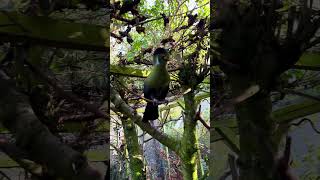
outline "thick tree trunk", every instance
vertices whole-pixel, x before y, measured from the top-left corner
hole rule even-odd
[[[197,121],[195,120],[196,110],[196,106],[194,98],[194,92],[191,91],[185,95],[184,94],[185,108],[184,129],[184,131],[182,141],[182,148],[180,154],[181,159],[182,157],[183,167],[183,172],[184,180],[197,180],[198,178],[197,163],[198,142],[196,129]]]
[[[259,92],[253,96],[237,104],[235,108],[237,117],[240,137],[240,159],[239,163],[240,171],[240,180],[277,180],[274,176],[276,165],[275,157],[278,149],[277,145],[273,142],[272,137],[275,127],[275,122],[271,118],[272,106],[269,93],[263,93]],[[234,74],[230,76],[232,80],[232,90],[235,97],[242,93],[249,86],[247,77],[244,77],[238,74]]]
[[[54,136],[50,133],[46,126],[45,126],[38,120],[31,107],[26,96],[16,90],[16,89],[12,83],[0,76],[0,119],[4,126],[10,130],[16,136],[16,146],[27,153],[31,160],[44,165],[55,172],[55,174],[66,179],[75,179],[79,180],[92,179],[98,180],[102,179],[101,175],[90,167],[85,157],[78,152],[63,144]]]
[[[124,129],[124,133],[126,141],[129,158],[129,165],[131,172],[131,176],[133,180],[145,180],[146,178],[146,173],[144,169],[144,165],[142,152],[139,145],[137,132],[136,131],[135,124],[129,119],[123,119],[122,117],[122,124]]]

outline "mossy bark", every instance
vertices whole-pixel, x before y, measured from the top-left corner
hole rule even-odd
[[[129,157],[129,165],[131,172],[131,176],[133,180],[145,180],[146,178],[146,173],[144,167],[143,157],[141,149],[139,145],[138,138],[135,125],[129,118],[127,119],[123,119],[122,117],[122,124],[124,129],[124,133],[126,141],[127,148]]]
[[[49,169],[53,170],[55,174],[66,179],[94,179],[98,180],[102,179],[100,173],[90,167],[86,159],[83,155],[60,142],[56,137],[52,135],[48,128],[39,121],[32,108],[26,96],[18,91],[15,87],[12,81],[7,80],[0,76],[0,119],[4,126],[13,133],[16,139],[16,144],[18,148],[27,153],[29,158],[37,163],[46,165]]]
[[[196,106],[194,98],[194,92],[191,91],[185,95],[184,96],[185,106],[184,131],[181,146],[182,148],[179,154],[182,159],[183,169],[183,175],[185,180],[197,180],[198,178],[198,168],[197,163],[198,153],[197,155],[198,149],[198,141],[196,129],[197,121],[195,120],[196,110]]]
[[[135,113],[132,108],[126,104],[120,96],[118,92],[111,87],[111,101],[115,107],[110,107],[116,112],[120,112],[129,117],[143,130],[159,141],[162,144],[166,146],[171,150],[177,153],[177,155],[181,158],[182,162],[182,168],[184,180],[197,180],[198,178],[197,162],[198,154],[198,141],[196,129],[197,121],[195,120],[196,110],[195,93],[192,91],[184,95],[185,106],[184,119],[184,133],[181,141],[180,142],[176,139],[158,131],[148,123],[144,123],[140,120],[143,119]]]
[[[105,28],[108,26],[101,26],[86,24],[74,23],[70,23],[64,20],[51,19],[47,17],[41,16],[28,16],[16,13],[17,12],[7,12],[6,14],[0,13],[0,21],[4,24],[12,24],[12,19],[21,26],[9,26],[1,27],[0,32],[0,40],[6,42],[11,42],[15,43],[20,42],[24,42],[27,40],[32,44],[36,44],[55,47],[72,49],[87,50],[106,52],[109,46],[109,28]]]
[[[204,175],[204,170],[203,166],[201,162],[201,153],[199,147],[198,148],[198,157],[197,162],[198,160],[198,165],[199,167],[198,168],[200,176],[201,177],[205,176]]]

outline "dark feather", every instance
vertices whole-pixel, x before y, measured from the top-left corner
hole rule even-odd
[[[146,107],[145,110],[144,115],[142,121],[144,122],[148,122],[148,120],[153,120],[158,119],[159,116],[158,111],[158,105],[154,105],[153,103],[149,102],[148,102]]]
[[[144,97],[150,100],[154,100],[155,99],[159,101],[161,101],[165,100],[165,98],[168,92],[169,88],[169,86],[158,88],[151,88],[147,85],[145,83],[144,88]],[[143,122],[147,122],[149,120],[153,120],[158,119],[159,116],[158,111],[158,105],[154,105],[153,103],[149,102],[148,102],[146,107],[145,110],[143,118]]]

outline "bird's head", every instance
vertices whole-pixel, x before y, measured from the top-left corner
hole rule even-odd
[[[157,48],[154,52],[153,56],[154,60],[153,59],[155,65],[156,64],[166,64],[167,61],[169,61],[169,54],[168,50],[167,50],[163,48]]]

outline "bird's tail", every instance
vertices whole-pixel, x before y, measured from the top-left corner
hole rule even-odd
[[[158,110],[158,105],[153,105],[155,104],[151,103],[148,102],[146,107],[144,113],[142,121],[145,122],[147,122],[149,120],[154,120],[158,118],[159,117]]]

